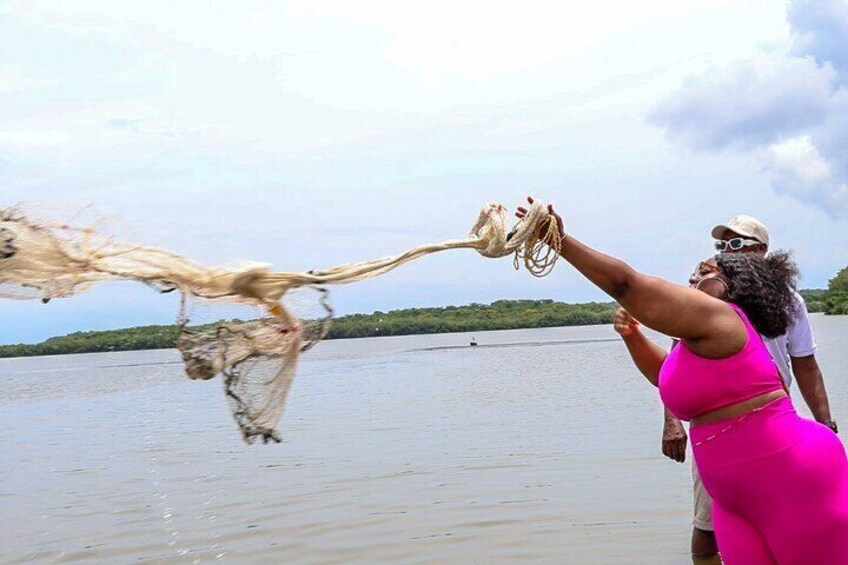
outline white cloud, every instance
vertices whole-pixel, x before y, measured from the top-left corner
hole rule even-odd
[[[795,0],[789,5],[788,19],[793,31],[793,52],[800,56],[812,56],[819,64],[830,64],[835,68],[843,85],[848,77],[848,3],[843,0]]]
[[[782,53],[762,56],[754,60],[744,61],[722,68],[715,68],[706,74],[688,79],[680,89],[659,106],[651,116],[652,121],[667,128],[670,136],[697,149],[719,149],[731,146],[747,148],[759,145],[780,136],[794,133],[821,123],[829,110],[829,100],[833,90],[834,74],[828,66],[821,67],[811,59],[787,56]]]
[[[801,135],[770,146],[769,151],[772,157],[774,169],[788,175],[795,177],[804,184],[809,185],[826,181],[832,177],[831,167],[821,157],[813,144],[809,135]]]
[[[834,167],[821,156],[809,135],[801,135],[769,146],[768,151],[771,159],[770,170],[775,188],[779,191],[789,194],[803,201],[818,203],[829,214],[837,216],[845,215],[848,210],[848,183],[839,179],[834,173]]]
[[[526,1],[519,4],[478,0],[461,2],[446,0],[423,2],[365,1],[353,3],[340,0],[294,3],[292,13],[303,18],[343,18],[372,26],[385,31],[390,39],[387,56],[396,65],[419,72],[431,82],[445,75],[457,75],[479,80],[489,75],[534,69],[555,60],[568,58],[624,30],[655,19],[672,17],[712,3],[705,0],[623,2],[615,0],[597,0],[593,2],[578,2]]]
[[[396,252],[409,246],[464,234],[481,204],[495,198],[513,207],[530,191],[561,204],[574,233],[653,272],[675,278],[708,249],[707,229],[744,206],[778,226],[783,209],[748,158],[672,155],[656,129],[645,127],[643,116],[660,96],[687,74],[755,51],[757,43],[787,39],[781,4],[756,0],[690,0],[523,2],[518,10],[499,3],[458,0],[423,2],[276,2],[225,3],[157,1],[137,2],[43,0],[39,2],[0,2],[0,191],[5,201],[64,197],[97,202],[144,226],[144,240],[214,264],[243,258],[271,262],[284,271],[321,268]],[[512,297],[549,296],[573,301],[601,297],[571,271],[532,284],[503,264],[483,263],[471,253],[436,258],[381,280],[336,291],[339,312]],[[842,174],[831,148],[842,146],[832,112],[825,109],[821,125],[835,123],[810,138],[834,175]],[[823,67],[792,60],[797,77],[785,90],[824,89],[829,75]],[[832,276],[834,258],[810,243],[811,255],[821,257],[813,281]],[[822,222],[820,234],[840,229],[807,209],[797,215]],[[816,239],[786,224],[794,245]],[[663,238],[646,245],[659,224]],[[788,96],[776,96],[772,107],[781,107]],[[97,323],[81,313],[80,325]],[[713,211],[705,218],[705,198]],[[479,286],[481,268],[488,284]]]
[[[33,149],[56,148],[66,145],[70,141],[71,137],[70,133],[64,130],[32,129],[33,130],[4,131],[0,131],[0,150],[16,150],[14,151],[24,150],[28,151]]]
[[[670,138],[696,150],[742,149],[764,156],[764,166],[777,192],[791,195],[836,217],[848,217],[848,200],[845,195],[848,178],[848,120],[844,117],[848,106],[848,86],[845,81],[848,64],[848,2],[837,0],[795,0],[787,7],[791,36],[784,47],[761,52],[757,57],[717,68],[708,73],[691,77],[653,112],[650,120],[664,127]]]

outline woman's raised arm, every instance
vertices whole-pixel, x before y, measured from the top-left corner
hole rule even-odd
[[[638,272],[623,261],[600,252],[568,235],[562,235],[559,246],[560,254],[588,279],[620,304],[645,326],[670,336],[682,339],[696,354],[713,358],[727,357],[741,350],[747,341],[747,333],[741,318],[722,301],[697,290],[672,283],[660,278],[646,275]],[[559,215],[549,205],[549,211],[555,215],[560,226],[560,233],[564,233]],[[524,208],[519,208],[517,215],[523,217]]]

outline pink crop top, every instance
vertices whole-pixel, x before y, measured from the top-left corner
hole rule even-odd
[[[738,353],[724,359],[710,359],[698,356],[688,349],[682,342],[670,352],[661,368],[659,376],[659,391],[664,404],[677,418],[687,421],[714,410],[783,388],[778,370],[760,336],[741,309],[735,305],[729,304],[739,314],[745,325],[748,337],[745,347]]]

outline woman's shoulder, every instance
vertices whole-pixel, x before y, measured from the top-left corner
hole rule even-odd
[[[683,340],[684,349],[696,358],[708,362],[712,362],[729,359],[749,349],[752,343],[751,334],[756,331],[742,308],[732,302],[723,302],[722,307],[725,313],[720,317],[724,320],[714,327],[714,331],[711,338],[707,341],[701,340],[694,342]]]
[[[751,322],[748,316],[745,312],[743,308],[734,303],[730,302],[724,302],[728,307],[737,313],[739,317],[740,317],[747,327],[753,327]]]

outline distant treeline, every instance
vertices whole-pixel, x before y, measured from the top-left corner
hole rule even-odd
[[[334,319],[328,339],[456,332],[470,332],[491,330],[586,325],[611,323],[616,307],[614,302],[570,304],[546,300],[500,300],[487,305],[474,303],[464,306],[449,306],[437,308],[418,308],[342,316]],[[177,326],[147,326],[108,331],[77,332],[61,337],[54,337],[38,344],[0,345],[0,357],[15,357],[74,353],[174,348],[178,337]],[[848,314],[848,266],[830,280],[826,290],[800,290],[810,312],[823,312],[827,314]]]
[[[488,305],[474,303],[466,306],[450,306],[438,308],[419,308],[343,316],[334,319],[327,339],[455,332],[466,332],[490,330],[601,324],[611,323],[616,307],[615,303],[566,304],[547,300],[500,300]],[[14,357],[76,353],[174,348],[178,337],[178,328],[172,326],[143,326],[118,330],[79,332],[60,337],[54,337],[38,344],[0,345],[0,357]]]
[[[50,338],[39,344],[28,344],[6,345],[0,346],[0,357],[12,357],[114,351],[124,351],[169,348],[175,347],[178,335],[178,330],[176,325],[168,326],[147,326],[135,327],[117,330],[77,332],[64,336]]]
[[[799,292],[804,297],[809,312],[823,312],[829,315],[844,315],[848,314],[848,266],[838,272],[835,277],[829,280],[827,289],[823,290],[803,290]]]
[[[828,289],[824,297],[825,307],[825,313],[833,315],[844,315],[848,314],[848,267],[845,267],[837,273],[835,277],[828,282]]]
[[[825,311],[825,306],[824,297],[826,293],[826,290],[820,289],[815,289],[811,290],[803,290],[799,291],[805,301],[809,313],[820,313]]]
[[[487,305],[474,303],[464,306],[450,306],[438,308],[418,308],[344,316],[335,320],[329,338],[344,338],[458,332],[528,328],[587,325],[611,323],[616,307],[614,302],[573,304],[562,303],[551,300],[500,300]]]

